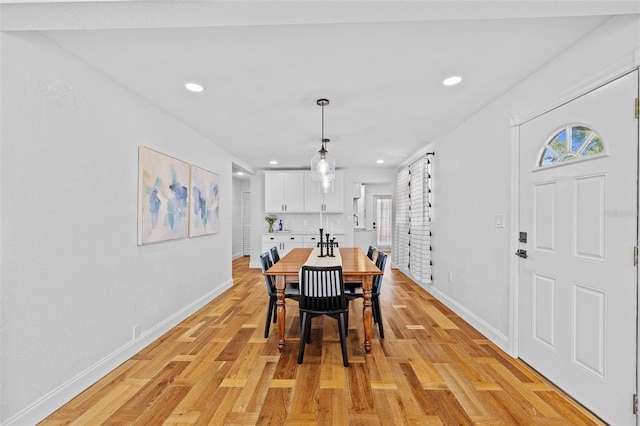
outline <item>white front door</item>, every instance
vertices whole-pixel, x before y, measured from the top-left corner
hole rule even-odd
[[[634,248],[637,244],[638,123],[633,106],[638,93],[638,72],[633,72],[520,126],[520,191],[519,216],[521,235],[520,250],[526,250],[528,257],[519,259],[518,353],[522,359],[607,422],[616,425],[637,424],[631,403],[636,392],[637,304],[637,273],[634,264]]]

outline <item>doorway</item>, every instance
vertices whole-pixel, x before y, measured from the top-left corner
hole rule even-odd
[[[378,250],[385,251],[390,251],[392,246],[392,197],[389,195],[375,195],[373,199],[375,218],[373,223],[373,227],[375,235],[375,243]]]
[[[520,233],[518,269],[518,355],[522,359],[607,422],[613,424],[636,424],[633,403],[637,388],[637,271],[634,262],[638,231],[637,207],[638,203],[638,123],[632,107],[638,94],[638,72],[635,71],[521,125],[520,131],[519,186],[519,215]]]

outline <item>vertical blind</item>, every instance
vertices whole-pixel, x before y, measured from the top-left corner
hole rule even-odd
[[[409,215],[410,214],[409,205],[410,198],[409,191],[409,169],[405,168],[400,170],[397,176],[396,189],[396,198],[395,202],[396,210],[394,240],[393,248],[394,262],[398,268],[406,272],[409,264]]]
[[[432,178],[431,167],[433,154],[427,154],[398,172],[396,186],[396,211],[394,245],[393,251],[397,266],[419,283],[427,284],[432,282],[431,238],[432,186]]]
[[[249,256],[251,253],[251,192],[242,192],[242,227],[243,247],[242,251],[244,256]]]

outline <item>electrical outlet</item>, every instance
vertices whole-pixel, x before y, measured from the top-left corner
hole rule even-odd
[[[133,326],[133,339],[137,339],[140,335],[140,325],[138,324]]]
[[[505,216],[504,214],[500,214],[495,216],[495,227],[498,228],[505,228]]]
[[[452,271],[449,271],[448,274],[448,280],[449,282],[453,282],[453,275]]]
[[[307,220],[305,220],[307,219],[303,220],[303,225],[306,226],[307,226]]]

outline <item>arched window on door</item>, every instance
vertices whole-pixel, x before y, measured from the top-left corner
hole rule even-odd
[[[583,124],[570,124],[556,131],[546,142],[540,152],[538,157],[537,168],[541,168],[558,165],[572,161],[586,160],[594,157],[606,155],[605,146],[599,134],[589,127]]]

